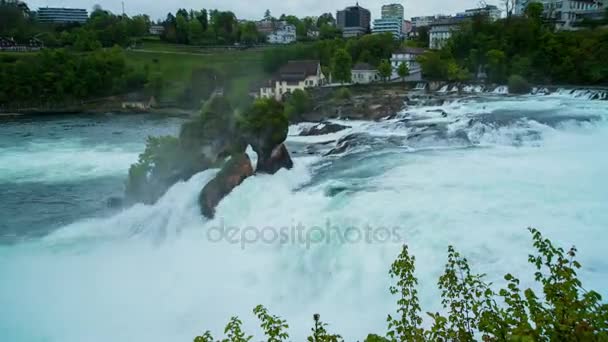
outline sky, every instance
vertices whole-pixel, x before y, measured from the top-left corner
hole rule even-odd
[[[154,20],[166,17],[169,12],[175,13],[178,8],[195,9],[205,8],[210,9],[229,10],[234,12],[239,19],[261,19],[266,9],[270,9],[271,13],[277,17],[284,13],[293,14],[299,17],[310,16],[317,16],[328,11],[335,15],[336,10],[355,4],[356,0],[174,0],[170,1],[162,0],[124,0],[125,6],[125,11],[128,15],[147,14]],[[381,5],[389,3],[401,3],[405,8],[405,18],[414,16],[440,14],[454,14],[465,9],[477,7],[479,0],[410,0],[406,1],[392,0],[361,0],[360,5],[370,10],[374,19],[379,17]],[[42,7],[59,7],[86,8],[89,12],[96,3],[115,13],[122,13],[121,0],[24,0],[32,10]],[[487,4],[498,4],[498,0],[488,0]]]

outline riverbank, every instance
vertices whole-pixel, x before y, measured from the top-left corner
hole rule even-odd
[[[333,87],[308,88],[313,105],[311,110],[291,119],[293,123],[304,122],[319,122],[329,119],[370,120],[375,121],[388,117],[410,106],[422,105],[442,105],[445,101],[462,96],[488,94],[509,96],[507,87],[503,85],[474,83],[454,83],[437,81],[433,82],[377,83],[362,85],[349,85]],[[0,111],[0,118],[30,116],[85,114],[160,114],[169,116],[190,117],[199,113],[199,109],[190,109],[171,106],[150,106],[144,101],[128,103],[125,96],[93,100],[83,104],[47,108],[35,107]],[[546,85],[533,86],[532,94],[576,93],[578,97],[587,97],[591,100],[608,100],[608,86]]]

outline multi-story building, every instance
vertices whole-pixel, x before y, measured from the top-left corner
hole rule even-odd
[[[440,49],[444,47],[446,43],[452,36],[453,32],[459,29],[459,26],[463,19],[461,18],[452,18],[446,19],[433,23],[430,27],[429,34],[429,47],[432,49]]]
[[[381,9],[381,17],[384,18],[404,18],[404,9],[403,5],[399,4],[389,4],[387,5],[383,5]]]
[[[296,33],[296,27],[293,25],[284,22],[279,24],[277,28],[268,36],[268,42],[271,44],[289,44],[295,42],[297,38]]]
[[[395,79],[399,77],[397,71],[400,65],[404,62],[407,66],[409,71],[409,75],[408,80],[420,80],[422,75],[421,74],[421,67],[417,60],[417,58],[427,52],[429,50],[422,48],[405,48],[397,51],[393,53],[390,61],[393,69],[392,78]]]
[[[575,28],[576,23],[586,18],[602,18],[601,14],[606,8],[608,1],[594,0],[517,0],[514,11],[516,15],[523,15],[528,5],[532,2],[538,2],[543,4],[544,11],[543,15],[545,19],[553,21],[557,29],[561,29],[570,30]]]
[[[279,70],[273,79],[269,80],[265,85],[260,88],[259,96],[262,98],[274,98],[281,101],[286,95],[293,93],[297,89],[303,90],[307,88],[317,87],[325,84],[325,77],[321,70],[320,60],[302,60],[300,61],[290,61]]]
[[[402,35],[405,37],[409,35],[409,34],[412,30],[412,22],[408,20],[404,20],[403,22],[402,31]]]
[[[448,19],[449,17],[450,16],[442,15],[436,15],[434,16],[424,16],[412,17],[411,19],[412,25],[412,29],[415,30],[418,28],[423,27],[427,27],[439,20]]]
[[[400,18],[384,18],[380,19],[375,19],[374,21],[373,34],[390,33],[393,35],[395,39],[401,39],[403,35],[402,31],[403,29],[403,20]]]
[[[64,8],[55,8],[45,7],[43,8],[39,8],[37,12],[37,20],[42,23],[64,24],[77,23],[83,24],[87,22],[88,18],[88,14],[86,9]]]
[[[397,39],[401,39],[403,36],[403,27],[404,9],[402,5],[398,4],[391,4],[382,6],[382,18],[374,20],[373,33],[391,33]]]
[[[358,5],[358,3],[354,6],[345,8],[345,9],[337,12],[337,22],[338,28],[342,29],[344,38],[348,38],[355,37],[369,33],[370,29],[371,13],[370,11]]]
[[[502,12],[497,6],[493,5],[486,5],[485,7],[481,7],[472,9],[468,9],[463,12],[458,13],[455,17],[467,18],[477,16],[479,15],[488,17],[490,20],[494,21],[500,19]]]

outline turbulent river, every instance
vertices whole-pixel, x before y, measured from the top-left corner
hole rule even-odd
[[[298,136],[309,124],[291,126],[288,144],[296,163],[293,170],[249,178],[220,204],[215,221],[203,220],[196,199],[201,188],[217,171],[207,171],[173,187],[155,206],[138,205],[122,210],[107,207],[108,198],[121,196],[129,165],[136,161],[148,135],[176,134],[183,119],[144,116],[70,116],[0,121],[0,341],[31,341],[188,341],[209,328],[218,337],[230,316],[239,315],[249,333],[261,335],[251,309],[260,303],[289,321],[292,340],[304,341],[316,312],[349,341],[362,340],[369,333],[384,333],[386,316],[397,306],[389,293],[388,267],[405,242],[416,257],[423,311],[441,311],[436,285],[450,244],[467,256],[474,269],[499,286],[505,273],[519,274],[524,286],[534,286],[527,256],[533,250],[527,227],[535,226],[559,245],[578,247],[583,268],[581,276],[586,287],[608,296],[608,261],[606,255],[608,216],[608,101],[591,100],[586,96],[561,92],[555,94],[508,97],[496,94],[455,98],[440,106],[415,106],[381,122],[333,121],[351,128],[324,136]]]

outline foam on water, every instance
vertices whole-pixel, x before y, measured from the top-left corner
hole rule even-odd
[[[217,337],[230,316],[239,314],[248,332],[261,336],[251,309],[260,302],[289,321],[292,340],[303,341],[309,330],[312,314],[317,313],[349,341],[361,340],[369,333],[384,333],[386,315],[396,306],[388,291],[388,268],[403,242],[408,243],[416,258],[423,310],[439,311],[438,292],[434,288],[444,262],[448,244],[453,244],[468,257],[476,271],[488,273],[490,280],[500,284],[503,274],[511,272],[522,277],[522,287],[531,285],[532,271],[526,261],[531,248],[526,226],[535,225],[557,243],[577,246],[584,266],[582,276],[586,286],[607,295],[608,264],[605,260],[605,228],[608,223],[608,181],[605,176],[608,165],[604,147],[608,146],[608,126],[605,120],[586,124],[566,121],[554,128],[526,118],[501,126],[479,122],[470,127],[463,121],[500,110],[564,110],[575,115],[606,115],[607,103],[568,98],[530,97],[482,101],[460,101],[441,107],[448,114],[450,130],[464,129],[483,147],[421,150],[414,153],[384,149],[335,157],[296,158],[294,170],[248,178],[219,205],[216,220],[201,219],[197,203],[198,191],[217,171],[207,171],[173,187],[155,206],[137,205],[109,218],[84,220],[70,225],[45,238],[13,246],[0,247],[0,336],[9,341],[187,341],[209,328]],[[301,224],[309,231],[328,224],[333,227],[396,227],[401,242],[369,243],[341,243],[336,240],[310,245],[292,243],[232,243],[210,241],[209,234],[221,226],[240,228],[291,227]],[[407,136],[411,133],[397,125],[399,119],[375,123],[335,121],[353,127],[339,136],[356,132]],[[445,120],[430,107],[407,110],[400,118]],[[513,143],[523,128],[538,131],[541,138],[533,143]],[[297,127],[292,127],[289,139],[296,139]]]
[[[39,140],[30,142],[24,145],[4,148],[0,149],[0,182],[54,182],[71,181],[75,179],[87,179],[110,175],[125,175],[130,165],[137,160],[139,152],[144,143],[125,145],[119,147],[110,145],[98,145],[92,146],[83,144],[78,138],[73,140],[55,141]]]

